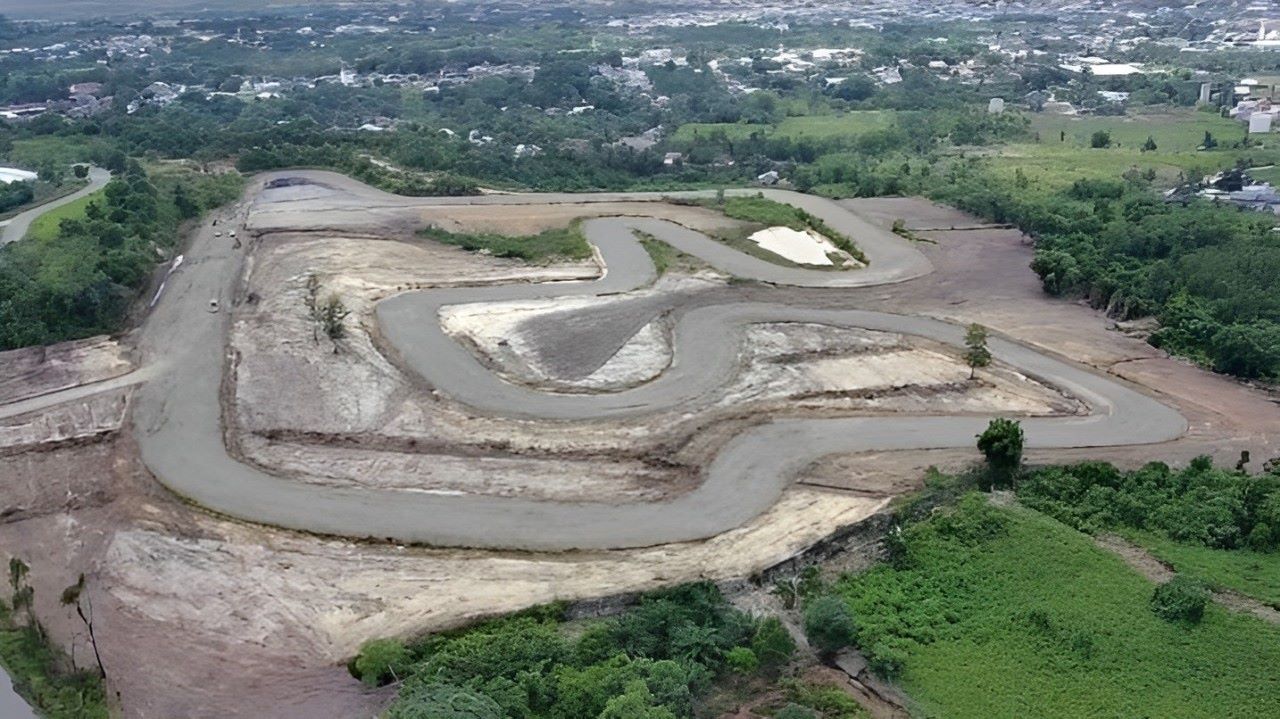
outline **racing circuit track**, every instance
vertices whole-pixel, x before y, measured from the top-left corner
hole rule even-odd
[[[136,395],[134,429],[144,461],[162,484],[202,506],[241,519],[318,533],[450,546],[547,550],[623,548],[699,539],[727,531],[766,511],[803,467],[826,454],[879,450],[970,447],[989,419],[975,416],[877,417],[767,420],[740,433],[724,446],[695,490],[668,501],[618,504],[557,502],[477,495],[447,495],[391,489],[323,487],[274,476],[235,460],[225,446],[219,397],[230,313],[207,313],[207,297],[229,298],[244,258],[226,244],[213,242],[206,227],[191,250],[185,269],[171,279],[170,297],[157,308],[144,335],[149,355],[166,358]],[[437,311],[449,304],[618,293],[643,286],[655,277],[653,265],[634,233],[643,231],[734,275],[794,286],[862,286],[906,280],[930,272],[930,263],[907,241],[871,226],[832,202],[794,193],[774,192],[772,198],[800,204],[836,228],[853,236],[872,262],[868,268],[845,272],[783,268],[746,255],[673,223],[645,218],[607,218],[588,221],[583,228],[607,270],[598,281],[439,289],[405,292],[382,301],[375,309],[380,328],[403,362],[440,393],[484,413],[554,420],[639,416],[691,402],[723,381],[734,361],[743,327],[754,322],[804,322],[906,333],[953,344],[961,342],[963,328],[929,318],[855,310],[808,309],[759,302],[706,306],[685,313],[673,332],[675,356],[668,370],[656,380],[629,390],[595,395],[547,393],[505,382],[441,330]],[[1082,447],[1154,443],[1177,438],[1187,425],[1175,410],[1122,384],[1012,342],[993,337],[989,345],[997,359],[1073,394],[1091,407],[1088,416],[1023,419],[1028,447]],[[644,193],[585,196],[500,195],[475,198],[401,199],[360,185],[352,190],[358,201],[399,206],[516,203],[562,200],[653,200]],[[280,173],[318,183],[336,181],[328,172]]]

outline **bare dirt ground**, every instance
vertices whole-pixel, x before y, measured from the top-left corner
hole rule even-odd
[[[939,271],[923,279],[869,291],[877,308],[903,312],[916,312],[962,322],[980,322],[1010,337],[1130,381],[1173,403],[1190,421],[1190,432],[1177,441],[1154,447],[1062,450],[1028,453],[1032,462],[1105,458],[1130,466],[1155,458],[1183,464],[1198,454],[1210,454],[1220,463],[1234,465],[1241,451],[1250,450],[1256,470],[1265,459],[1280,455],[1280,405],[1269,395],[1225,376],[1213,374],[1167,354],[1117,329],[1115,323],[1085,304],[1057,299],[1042,293],[1038,278],[1028,268],[1032,252],[1027,240],[1015,230],[988,227],[974,230],[918,232],[936,244],[922,243],[921,248]],[[982,223],[962,213],[915,197],[845,200],[843,205],[887,227],[897,217],[908,218],[908,227],[980,227]]]
[[[87,339],[53,345],[0,352],[0,405],[124,375],[134,369],[134,363],[130,349],[115,338],[100,336]]]
[[[97,435],[91,444],[60,441],[100,425],[104,415],[55,409],[53,418],[13,420],[21,450],[0,459],[0,547],[31,562],[38,611],[59,641],[88,657],[79,625],[57,602],[58,593],[85,571],[111,686],[126,717],[261,717],[359,717],[373,716],[388,698],[387,692],[366,692],[341,665],[366,638],[433,631],[548,600],[584,598],[697,579],[744,576],[790,556],[836,529],[863,519],[915,485],[927,465],[951,468],[976,459],[972,452],[873,453],[825,459],[811,467],[772,510],[743,527],[706,541],[625,551],[543,554],[442,550],[327,539],[228,521],[185,505],[148,476],[127,433]],[[1072,400],[997,367],[975,387],[954,387],[960,366],[946,351],[895,337],[762,326],[744,343],[742,383],[691,418],[661,426],[614,423],[533,423],[472,415],[407,380],[379,343],[367,313],[375,299],[410,283],[537,281],[595,276],[590,263],[530,268],[407,239],[419,215],[339,208],[311,219],[313,232],[296,232],[298,218],[267,212],[255,218],[259,229],[275,227],[258,249],[232,333],[236,374],[226,397],[240,451],[251,460],[338,484],[373,475],[390,484],[435,471],[441,491],[527,492],[556,497],[576,490],[581,469],[606,465],[629,481],[618,492],[648,498],[688,486],[694,469],[740,428],[777,412],[924,411],[948,397],[953,411],[986,411],[996,405],[1019,411],[1073,411]],[[746,283],[721,284],[690,295],[688,305],[746,298],[920,313],[985,324],[1009,336],[1124,377],[1176,403],[1193,424],[1189,436],[1164,446],[1123,449],[1032,452],[1031,462],[1101,457],[1132,465],[1153,457],[1178,462],[1207,451],[1232,464],[1241,449],[1252,449],[1257,463],[1278,452],[1264,441],[1280,427],[1280,409],[1263,394],[1172,359],[1117,330],[1089,308],[1043,296],[1028,266],[1030,251],[1016,232],[983,230],[924,232],[939,244],[923,246],[938,271],[923,280],[863,290],[797,291]],[[339,353],[314,341],[301,304],[307,270],[357,312]],[[585,213],[582,207],[558,206],[553,211],[521,206],[497,216],[494,208],[448,208],[497,230],[526,231],[557,222]],[[897,216],[926,218],[921,227],[969,226],[922,200],[852,202],[887,226]],[[491,360],[499,366],[559,367],[556,347],[529,346]],[[584,308],[524,321],[568,324]],[[639,327],[649,326],[659,308],[636,302]],[[0,364],[0,387],[21,384],[9,374],[21,365]],[[817,352],[829,343],[845,348],[842,356]],[[815,395],[797,398],[796,385]]]
[[[581,279],[599,274],[593,262],[530,266],[416,240],[406,229],[427,222],[465,231],[532,231],[567,222],[580,213],[657,214],[706,230],[726,220],[703,208],[648,202],[537,206],[414,209],[351,219],[292,217],[299,227],[284,229],[285,213],[265,211],[250,223],[261,231],[245,290],[251,300],[237,312],[231,343],[237,357],[228,400],[237,431],[230,435],[241,457],[279,474],[335,486],[377,486],[588,501],[667,498],[695,487],[698,471],[735,431],[763,417],[789,413],[916,412],[1059,414],[1079,412],[1078,402],[998,364],[973,382],[953,349],[901,336],[797,324],[759,325],[744,334],[739,370],[699,406],[680,407],[639,420],[544,422],[478,415],[416,385],[414,377],[399,370],[394,354],[380,343],[372,310],[376,301],[403,288]],[[458,306],[444,312],[445,328],[475,349],[504,377],[555,391],[594,391],[627,387],[654,378],[672,361],[665,316],[729,286],[722,275],[670,272],[653,287],[610,297]],[[336,344],[317,338],[305,312],[306,279],[313,272],[320,282],[320,294],[337,293],[354,312],[347,336]],[[320,222],[323,231],[299,231],[310,221]]]
[[[794,554],[837,527],[856,523],[884,505],[885,499],[804,488],[790,490],[773,510],[748,525],[708,541],[635,550],[548,555],[432,549],[323,539],[223,520],[190,508],[161,491],[138,464],[127,437],[90,446],[21,454],[12,459],[23,484],[4,483],[5,501],[24,508],[0,522],[0,546],[32,563],[38,611],[59,641],[74,646],[81,661],[90,655],[80,626],[57,602],[57,595],[81,571],[87,572],[105,666],[125,714],[131,717],[258,717],[270,705],[272,717],[371,717],[387,698],[386,692],[368,692],[346,673],[343,663],[366,638],[437,630],[554,599],[575,599],[700,579],[747,575]]]
[[[115,390],[102,393],[86,399],[57,405],[47,410],[0,419],[0,456],[51,445],[90,441],[114,433],[120,429],[128,406],[129,390]]]

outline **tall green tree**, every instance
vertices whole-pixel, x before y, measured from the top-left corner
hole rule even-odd
[[[984,454],[987,461],[989,489],[995,487],[1013,487],[1017,473],[1021,467],[1024,443],[1024,434],[1020,423],[1015,420],[998,418],[991,421],[985,431],[978,436],[977,448]]]
[[[977,368],[989,366],[992,360],[992,355],[987,345],[988,335],[986,328],[982,324],[972,323],[966,328],[965,342],[966,350],[964,357],[971,371],[969,379],[974,380]]]

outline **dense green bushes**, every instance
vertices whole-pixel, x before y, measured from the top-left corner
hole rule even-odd
[[[158,173],[153,179],[139,163],[130,161],[102,192],[102,200],[88,203],[83,217],[64,219],[54,237],[23,240],[0,249],[0,350],[73,339],[117,329],[130,302],[146,281],[162,252],[176,245],[178,224],[184,218],[237,197],[243,182],[237,174],[217,176],[170,172]]]
[[[816,598],[805,607],[804,618],[804,630],[811,645],[824,655],[832,655],[841,649],[850,645],[854,640],[856,629],[847,607],[839,598],[832,596],[821,596]]]
[[[1017,473],[1021,470],[1024,441],[1024,434],[1019,421],[1003,418],[998,418],[991,421],[985,431],[978,436],[977,446],[986,459],[987,467],[980,483],[983,489],[1013,487]]]
[[[554,609],[490,622],[463,631],[434,636],[407,646],[394,641],[369,642],[351,664],[352,671],[366,683],[377,684],[396,676],[404,681],[388,716],[396,719],[454,717],[519,717],[531,719],[624,719],[692,716],[695,701],[709,689],[714,678],[726,671],[774,671],[789,661],[794,646],[777,620],[758,621],[732,608],[711,584],[695,584],[648,595],[633,609],[615,618],[592,623],[575,639],[562,631]]]
[[[0,185],[0,213],[8,212],[32,201],[34,197],[34,189],[31,182],[12,182],[6,185]]]
[[[1151,601],[1152,610],[1160,617],[1169,621],[1195,623],[1201,620],[1210,597],[1208,590],[1199,581],[1180,575],[1167,582],[1159,585],[1154,590]]]
[[[1178,472],[1161,463],[1151,463],[1137,471],[1123,472],[1108,463],[1094,462],[1036,470],[1025,477],[1018,490],[1021,501],[1072,526],[1088,531],[1125,528],[1157,532],[1177,541],[1224,549],[1245,548],[1270,552],[1280,544],[1280,476],[1268,474],[1256,476],[1215,468],[1207,458],[1200,458]]]

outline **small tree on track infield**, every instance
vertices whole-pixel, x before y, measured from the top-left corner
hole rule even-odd
[[[318,309],[319,322],[325,334],[334,344],[334,352],[338,351],[337,341],[343,338],[346,333],[344,319],[352,313],[336,294],[331,294]]]
[[[976,368],[989,366],[992,360],[992,356],[987,346],[988,333],[985,327],[976,323],[969,325],[966,331],[965,342],[966,350],[964,358],[971,370],[970,380],[976,378]]]
[[[316,274],[310,273],[306,279],[304,301],[312,326],[313,343],[319,344],[320,331],[332,341],[335,355],[339,349],[338,341],[346,335],[345,319],[352,313],[337,294],[330,294],[322,303],[319,299],[320,282]]]

